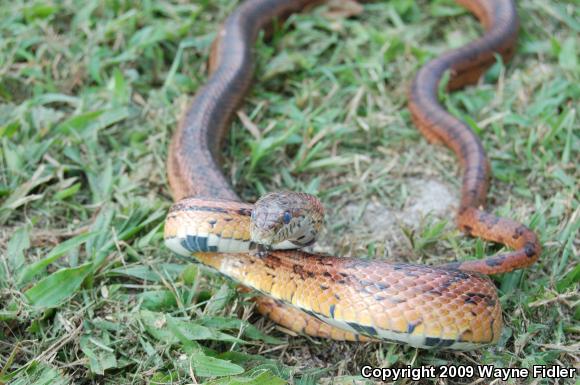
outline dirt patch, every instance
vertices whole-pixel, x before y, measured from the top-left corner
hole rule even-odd
[[[413,179],[403,180],[409,195],[402,209],[397,209],[389,206],[389,202],[373,200],[362,203],[349,203],[341,209],[334,211],[333,215],[342,225],[337,231],[330,228],[334,224],[328,223],[326,233],[321,236],[315,251],[329,253],[344,256],[361,256],[368,252],[369,247],[376,248],[374,254],[392,258],[409,254],[409,242],[403,230],[418,230],[427,216],[436,219],[446,219],[453,220],[458,200],[458,195],[452,187],[433,179]]]
[[[456,191],[445,184],[435,180],[411,180],[409,184],[411,195],[404,210],[398,213],[400,220],[412,227],[417,227],[425,216],[431,215],[437,218],[441,218],[452,217],[455,210],[458,199]]]

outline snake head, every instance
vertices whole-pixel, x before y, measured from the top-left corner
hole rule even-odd
[[[293,247],[304,247],[314,243],[323,223],[324,217],[324,210],[322,204],[317,198],[310,194],[284,191],[280,192],[269,193],[263,196],[255,203],[251,218],[251,238],[253,242],[268,249],[288,248],[281,244],[288,240]]]

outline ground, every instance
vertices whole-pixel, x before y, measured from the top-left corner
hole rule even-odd
[[[340,343],[285,334],[272,323],[253,313],[250,298],[237,294],[232,283],[178,259],[162,245],[163,220],[171,201],[165,170],[168,141],[187,102],[204,81],[209,46],[220,23],[235,6],[236,1],[158,1],[84,0],[75,2],[14,0],[0,5],[0,383],[156,384],[206,382],[216,384],[331,383],[342,384],[363,383],[359,370],[364,364],[386,367],[477,363],[516,368],[534,365],[578,365],[580,353],[578,300],[580,211],[578,197],[580,67],[578,62],[580,15],[576,1],[518,0],[522,31],[514,61],[493,67],[478,85],[442,98],[448,110],[467,120],[482,139],[491,161],[493,177],[488,203],[489,211],[524,222],[538,233],[545,248],[540,261],[529,269],[494,277],[503,305],[505,328],[498,346],[467,353],[425,351],[397,345]],[[258,41],[256,83],[234,122],[223,152],[227,174],[238,192],[250,202],[267,190],[291,189],[318,194],[328,209],[327,227],[316,249],[339,255],[433,264],[494,254],[501,247],[461,235],[453,226],[461,173],[449,150],[429,144],[411,124],[405,93],[413,75],[426,59],[476,38],[482,31],[473,17],[449,0],[396,0],[364,4],[362,14],[353,6],[322,6],[291,18],[276,30],[271,41]],[[423,384],[471,383],[477,379],[432,379]],[[528,383],[566,383],[529,378]]]

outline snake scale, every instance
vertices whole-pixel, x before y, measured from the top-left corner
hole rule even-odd
[[[319,1],[297,0],[245,0],[225,21],[212,46],[207,83],[199,89],[176,130],[169,150],[168,177],[175,202],[168,214],[165,227],[166,246],[177,252],[263,294],[255,298],[257,310],[288,329],[313,336],[344,340],[389,340],[422,348],[473,349],[498,341],[502,328],[502,314],[495,287],[487,275],[501,273],[529,266],[538,259],[541,247],[536,235],[524,225],[483,211],[488,185],[490,167],[480,140],[466,123],[449,114],[438,101],[438,88],[443,75],[449,70],[448,90],[453,90],[475,83],[500,54],[505,62],[513,56],[518,30],[518,17],[513,0],[458,0],[482,22],[486,32],[481,38],[430,61],[419,70],[410,86],[408,106],[414,123],[430,142],[443,144],[452,149],[460,161],[463,172],[461,199],[456,224],[466,234],[506,245],[514,250],[479,260],[470,260],[437,267],[318,255],[290,249],[301,244],[282,240],[276,247],[257,252],[251,231],[257,210],[253,205],[242,202],[223,175],[218,161],[222,143],[231,119],[250,86],[253,75],[252,47],[261,29],[268,29],[274,19],[281,19]],[[305,217],[300,209],[284,209],[278,218],[286,224]],[[311,244],[311,233],[303,230],[299,238]],[[309,222],[309,229],[320,224],[320,218]],[[282,193],[276,198],[295,202]]]

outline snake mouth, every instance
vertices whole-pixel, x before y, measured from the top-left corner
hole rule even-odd
[[[307,247],[313,245],[316,240],[316,233],[303,228],[300,230],[298,225],[294,223],[289,223],[291,224],[281,226],[278,228],[273,228],[265,229],[258,226],[253,226],[251,232],[252,241],[257,244],[263,245],[270,249],[293,249]]]
[[[304,237],[306,236],[302,236],[295,240],[293,240],[290,242],[296,246],[296,247],[300,248],[312,246],[316,241],[315,237],[310,238]]]
[[[286,231],[282,229],[275,231],[271,229],[264,229],[253,224],[251,226],[251,238],[252,242],[266,249],[275,250],[283,250],[294,249],[305,246],[302,243],[288,239]]]
[[[269,229],[265,229],[251,222],[250,231],[251,241],[257,244],[262,245],[268,248],[272,248],[273,245],[280,242],[279,232]]]
[[[284,250],[295,249],[300,245],[297,245],[293,242],[288,240],[284,240],[284,241],[279,242],[272,245],[271,248],[275,250]]]

